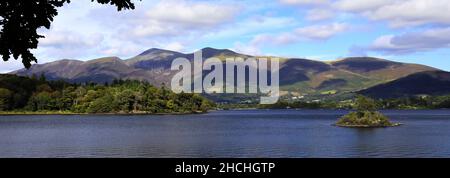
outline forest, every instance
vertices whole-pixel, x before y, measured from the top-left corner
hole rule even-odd
[[[299,101],[289,101],[281,100],[275,104],[269,105],[247,104],[242,104],[236,105],[228,104],[216,106],[214,102],[198,94],[182,93],[178,94],[174,93],[168,88],[163,85],[159,88],[152,85],[147,82],[132,80],[115,80],[111,83],[105,83],[101,84],[93,83],[76,84],[70,83],[60,80],[47,80],[44,75],[39,76],[25,77],[7,74],[0,74],[0,114],[17,113],[21,114],[46,113],[52,114],[59,113],[66,114],[105,113],[134,114],[187,113],[201,113],[213,109],[219,108],[226,109],[249,108],[272,109],[300,108],[309,109],[352,109],[354,102],[352,99],[340,101],[326,100],[317,102]],[[450,108],[450,95],[444,96],[418,96],[405,98],[383,99],[375,99],[377,107],[381,109],[435,109]]]
[[[98,84],[94,83],[76,84],[69,83],[62,81],[47,81],[44,75],[28,77],[24,77],[6,74],[0,75],[0,111],[4,112],[12,112],[16,111],[31,112],[54,111],[68,113],[122,113],[126,114],[131,113],[135,114],[182,113],[197,113],[206,112],[216,106],[213,102],[197,94],[182,93],[178,94],[174,93],[165,86],[158,88],[146,82],[129,80],[115,80],[111,83]]]
[[[405,110],[409,109],[413,110],[422,109],[446,109],[450,108],[450,95],[434,96],[424,95],[422,96],[416,96],[396,98],[380,99],[374,99],[374,102],[377,108],[384,109],[398,109]],[[257,105],[258,108],[267,109],[282,109],[291,108],[314,109],[352,109],[355,104],[355,99],[360,95],[355,95],[352,99],[342,100],[343,101],[331,100],[325,100],[316,102],[306,101],[291,101],[279,100],[276,104],[270,105]]]

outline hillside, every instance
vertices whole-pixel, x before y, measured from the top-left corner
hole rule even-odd
[[[438,69],[422,65],[396,62],[383,59],[367,57],[353,57],[349,58],[344,59],[330,63],[337,68],[359,74],[367,77],[374,78],[382,80],[392,80],[400,78],[408,75],[414,73],[425,71],[434,71],[438,70]]]
[[[438,69],[422,65],[401,63],[381,59],[365,57],[354,57],[332,62],[326,62],[295,58],[281,58],[280,62],[280,82],[282,95],[290,94],[294,96],[311,95],[336,94],[356,91],[361,90],[407,76],[414,73],[426,71],[438,71]],[[147,81],[154,85],[169,84],[172,77],[176,72],[170,70],[171,64],[173,60],[179,57],[184,57],[193,61],[194,53],[183,53],[161,49],[153,48],[143,52],[136,56],[125,60],[115,57],[108,57],[86,61],[70,60],[63,60],[42,64],[33,65],[29,70],[22,69],[11,73],[23,76],[28,76],[44,74],[48,79],[55,80],[62,79],[66,81],[77,83],[90,82],[103,83],[107,82],[109,83],[115,79],[132,79],[136,80]],[[216,57],[223,60],[227,57],[251,57],[250,55],[242,54],[226,49],[203,48],[203,58]]]
[[[417,95],[444,95],[450,93],[450,72],[436,71],[429,71],[427,72],[421,72],[410,75],[387,83],[375,86],[365,90],[361,91],[357,93],[377,98],[394,98],[410,96]]]

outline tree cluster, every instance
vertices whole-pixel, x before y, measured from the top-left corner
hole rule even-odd
[[[76,113],[181,113],[204,112],[214,107],[214,103],[197,94],[190,94],[184,93],[176,94],[164,86],[160,88],[155,87],[146,82],[127,80],[116,80],[110,84],[97,84],[91,83],[82,85],[78,84],[72,84],[61,81],[46,81],[45,76],[28,78],[11,75],[0,75],[0,110],[49,111],[68,111]]]
[[[376,101],[370,98],[360,95],[355,100],[354,107],[355,111],[343,116],[337,121],[336,125],[346,127],[384,127],[397,126],[400,124],[395,123],[391,123],[388,118],[381,113],[377,111],[378,107],[379,107]]]

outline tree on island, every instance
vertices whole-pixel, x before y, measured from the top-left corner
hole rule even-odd
[[[21,56],[23,65],[27,68],[31,67],[31,62],[37,62],[36,57],[29,50],[37,48],[39,38],[44,38],[44,36],[37,34],[37,29],[44,27],[49,29],[51,23],[58,12],[56,8],[64,5],[70,3],[70,0],[0,0],[0,54],[4,61],[8,61],[11,56],[16,60]],[[125,9],[134,9],[134,4],[129,0],[90,0],[102,4],[110,4],[116,6],[118,11]]]
[[[337,121],[336,125],[343,127],[358,127],[362,128],[375,127],[388,127],[397,126],[401,124],[390,122],[388,118],[381,113],[377,111],[378,105],[376,101],[370,98],[361,95],[356,97],[354,108],[356,111],[350,113],[342,117]]]

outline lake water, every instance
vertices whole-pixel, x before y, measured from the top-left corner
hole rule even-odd
[[[404,123],[402,127],[369,129],[356,129],[342,128],[330,126],[347,111],[317,110],[244,110],[242,111],[215,111],[207,114],[195,115],[157,115],[145,116],[90,115],[74,116],[65,115],[21,116],[0,116],[0,157],[296,157],[439,157],[450,157],[450,110],[426,111],[383,111],[392,121]]]

